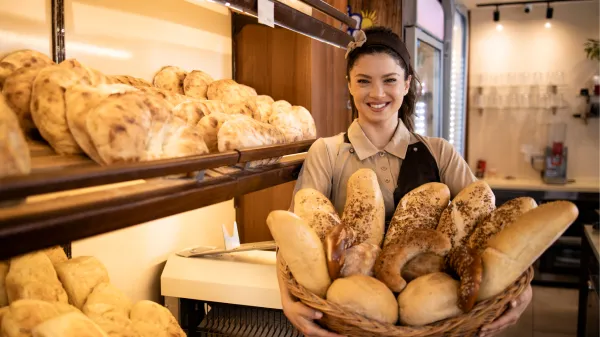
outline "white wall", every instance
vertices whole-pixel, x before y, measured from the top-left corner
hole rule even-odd
[[[216,78],[230,78],[232,73],[231,64],[231,24],[228,9],[205,2],[200,6],[179,0],[66,0],[65,5],[67,58],[75,58],[107,74],[127,74],[151,80],[154,73],[161,67],[167,65],[176,65],[188,70],[199,69],[206,71]],[[231,200],[222,203],[73,243],[73,256],[90,255],[98,257],[108,268],[112,282],[134,300],[147,299],[158,301],[160,296],[159,277],[167,257],[177,250],[194,245],[210,245],[222,247],[221,225],[226,224],[230,231],[236,214]],[[50,55],[50,0],[19,0],[17,7],[14,0],[0,0],[0,55],[16,49],[31,48]]]
[[[569,116],[581,112],[581,99],[578,95],[580,88],[589,87],[592,76],[598,73],[598,63],[586,59],[583,44],[587,38],[599,38],[599,5],[596,1],[569,4],[554,3],[554,17],[551,21],[551,28],[545,28],[546,5],[536,5],[531,13],[525,14],[522,6],[500,7],[500,21],[504,29],[498,32],[493,17],[493,8],[471,10],[470,51],[470,81],[472,90],[480,73],[564,72],[566,85],[559,89],[567,104],[567,109],[559,109],[555,117],[551,112],[520,109],[514,110],[484,110],[481,115],[473,107],[473,89],[470,93],[468,156],[470,165],[474,169],[478,159],[487,160],[487,168],[496,168],[501,176],[511,175],[521,178],[539,178],[539,173],[531,168],[520,152],[522,144],[531,144],[541,148],[545,143],[545,129],[542,124],[552,121],[563,121],[568,124],[566,144],[569,148],[568,177],[578,179],[599,179],[599,119],[591,120],[587,126],[579,119],[575,119]]]

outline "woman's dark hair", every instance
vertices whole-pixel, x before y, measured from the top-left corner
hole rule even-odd
[[[408,80],[408,76],[412,76],[408,93],[404,96],[403,102],[398,112],[398,116],[406,126],[409,131],[414,132],[414,122],[413,117],[415,113],[415,108],[418,97],[420,83],[416,73],[409,61],[404,59],[396,50],[388,45],[380,43],[373,45],[366,45],[355,49],[350,52],[347,59],[347,68],[346,75],[349,82],[350,78],[350,72],[357,60],[364,55],[383,53],[388,55],[395,59],[398,64],[405,70],[405,76],[404,80]],[[398,35],[394,33],[390,28],[376,26],[365,29],[364,30],[368,42],[370,36],[378,36],[378,39],[388,41],[388,44],[403,44],[399,48],[407,49]],[[351,99],[353,119],[358,117],[358,112],[355,106],[353,98]]]

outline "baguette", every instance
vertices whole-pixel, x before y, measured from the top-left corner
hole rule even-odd
[[[549,247],[559,238],[578,217],[579,211],[573,203],[566,201],[555,201],[538,206],[519,217],[515,222],[505,228],[490,240],[488,247],[484,251],[482,256],[483,264],[483,275],[478,300],[484,300],[499,294],[519,278],[539,257]]]
[[[270,232],[277,244],[279,251],[297,282],[319,297],[324,298],[331,283],[331,279],[328,272],[324,248],[321,241],[313,229],[309,227],[305,221],[293,213],[285,211],[277,210],[271,212],[266,221],[269,228]]]

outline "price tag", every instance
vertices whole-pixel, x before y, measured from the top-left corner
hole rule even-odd
[[[274,3],[269,0],[258,0],[258,19],[259,23],[269,26],[274,29]]]

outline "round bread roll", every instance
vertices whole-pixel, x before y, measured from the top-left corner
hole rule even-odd
[[[1,323],[0,335],[4,337],[31,337],[33,329],[44,322],[59,316],[71,313],[77,313],[81,315],[78,309],[65,303],[55,303],[39,300],[24,299],[13,302],[5,313]]]
[[[218,80],[210,83],[207,91],[207,98],[210,100],[219,100],[231,104],[237,103],[241,103],[249,97],[257,95],[253,88],[243,85],[242,85],[233,80],[229,79],[224,79],[222,80]]]
[[[189,125],[196,126],[202,117],[206,116],[203,110],[201,105],[202,101],[190,100],[189,101],[183,102],[174,107],[172,111],[173,115],[180,118],[185,121]]]
[[[411,282],[398,297],[399,315],[400,323],[404,325],[415,326],[421,326],[430,324],[445,319],[460,315],[462,312],[458,306],[458,294],[459,282],[448,275],[444,273],[438,272],[419,277]]]
[[[218,143],[218,133],[223,124],[227,121],[231,119],[240,118],[248,118],[247,116],[241,115],[231,115],[216,111],[215,111],[208,115],[203,117],[200,121],[197,126],[203,134],[203,138],[208,148],[211,153],[215,153],[219,152]]]
[[[433,253],[422,253],[407,262],[401,270],[401,277],[407,281],[405,282],[410,282],[418,277],[432,273],[439,272],[443,272],[445,269],[445,260],[444,256],[437,255]]]
[[[163,89],[170,92],[179,94],[184,95],[184,80],[187,75],[186,71],[178,67],[174,66],[165,66],[160,69],[154,76],[153,81],[154,86],[158,88]]]
[[[64,95],[66,90],[73,85],[82,84],[90,84],[90,81],[85,71],[77,68],[70,69],[59,65],[55,65],[44,68],[40,71],[33,84],[31,106],[31,113],[34,122],[40,132],[41,136],[47,141],[58,154],[80,154],[82,151],[70,132],[67,121]]]
[[[0,177],[29,174],[31,170],[31,161],[29,149],[24,135],[20,127],[17,117],[13,111],[9,106],[2,95],[0,95]]]
[[[253,96],[246,99],[245,103],[248,108],[251,112],[254,119],[260,121],[264,123],[268,123],[272,110],[273,99],[269,96],[265,95],[256,95],[258,96]]]
[[[110,82],[108,78],[103,74],[99,71],[88,66],[82,63],[75,59],[66,59],[58,65],[71,69],[78,69],[86,73],[86,77],[88,78],[90,83],[94,86],[104,84],[109,84]]]
[[[15,51],[3,57],[0,61],[0,88],[1,90],[7,77],[20,68],[26,68],[35,66],[51,65],[55,63],[47,56],[37,51],[26,49],[28,50],[21,50]]]
[[[251,118],[253,118],[253,113],[243,100],[240,102],[235,103],[231,103],[224,105],[226,106],[225,113],[230,114],[239,114],[247,116]]]
[[[292,105],[288,102],[284,100],[278,100],[273,103],[271,107],[272,109],[272,114],[276,114],[282,112],[282,111],[286,111],[290,108],[292,108]]]
[[[315,231],[321,240],[324,240],[329,230],[335,226],[340,224],[341,220],[338,215],[332,203],[327,197],[317,190],[310,188],[302,188],[294,196],[294,213],[304,219]]]
[[[202,71],[198,70],[193,70],[186,76],[183,83],[183,87],[185,95],[188,96],[200,99],[207,99],[208,85],[215,80],[208,74]]]
[[[99,283],[89,295],[81,311],[92,320],[110,336],[127,337],[135,337],[139,336],[133,330],[132,322],[129,318],[132,305],[131,301],[117,288],[113,285],[109,283]]]
[[[290,143],[297,142],[303,140],[303,132],[297,115],[293,111],[293,107],[287,108],[280,108],[278,113],[274,113],[270,116],[269,120],[269,124],[273,125],[280,129],[283,133],[285,137],[285,142]]]
[[[32,331],[32,337],[108,337],[108,335],[96,324],[82,313],[78,312],[72,312],[52,318],[36,326]]]
[[[168,309],[154,302],[146,300],[142,300],[134,304],[131,310],[130,318],[132,321],[134,326],[134,330],[138,333],[140,337],[186,337],[186,335],[179,325],[176,318],[171,313]]]
[[[6,78],[2,91],[7,103],[13,110],[16,114],[19,120],[20,125],[25,134],[29,134],[35,127],[30,111],[32,86],[35,79],[39,72],[48,65],[37,65],[35,66],[19,68]]]
[[[398,319],[398,305],[393,293],[381,282],[374,278],[362,274],[358,274],[345,278],[341,278],[334,281],[329,288],[327,292],[327,300],[336,304],[351,312],[361,315],[365,317],[382,323],[395,324]]]
[[[183,157],[206,154],[210,152],[204,141],[202,132],[198,128],[186,124],[181,120],[174,118],[166,123],[163,138],[161,152],[157,159],[162,159]]]
[[[110,282],[108,272],[103,264],[97,258],[90,256],[79,256],[56,265],[55,267],[58,277],[67,293],[69,298],[69,302],[79,309],[83,307],[89,295],[96,286],[101,283]]]
[[[153,96],[157,99],[164,100],[171,105],[170,110],[172,110],[174,106],[190,100],[190,98],[183,95],[178,94],[162,89],[154,87],[142,86],[134,86],[138,89],[148,95]]]

